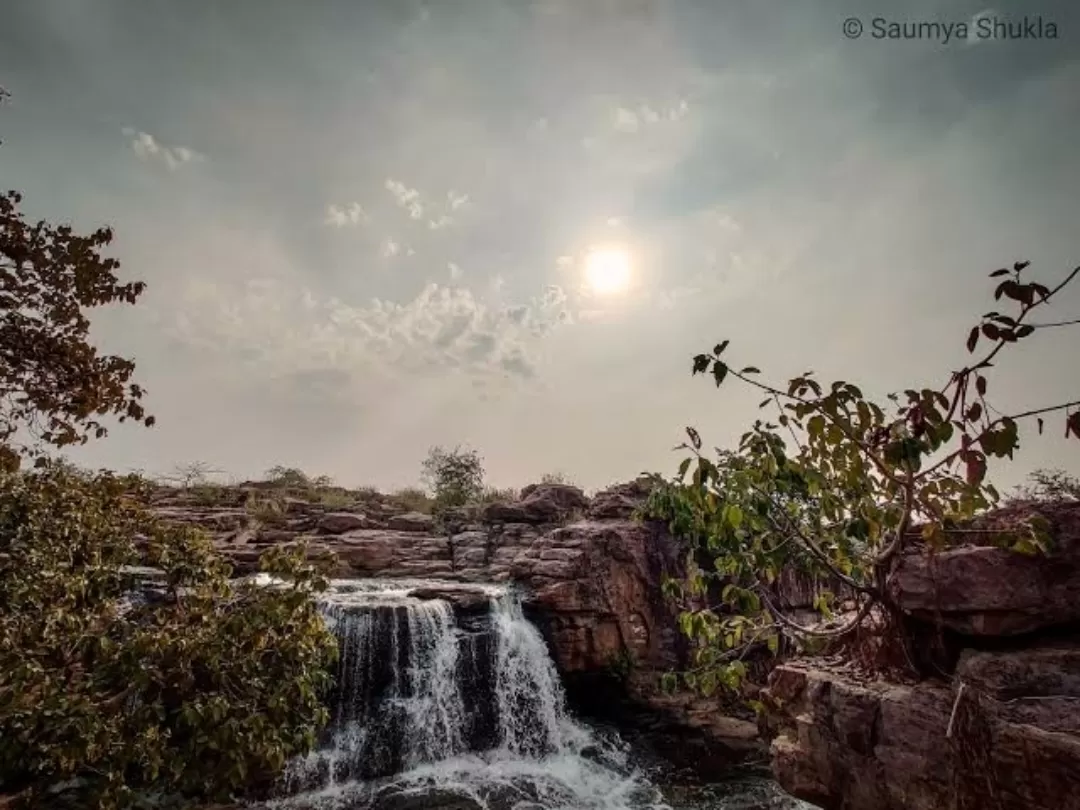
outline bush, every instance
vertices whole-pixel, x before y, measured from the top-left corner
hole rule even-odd
[[[293,489],[307,489],[313,486],[312,480],[301,470],[278,465],[268,470],[266,474],[267,481],[280,488]]]
[[[540,480],[540,484],[569,485],[574,485],[573,483],[565,473],[559,471],[543,474]]]
[[[476,500],[480,505],[485,505],[493,503],[511,503],[519,500],[520,494],[518,490],[512,487],[508,488],[484,487],[482,491]]]
[[[405,509],[426,514],[431,514],[433,507],[433,499],[425,492],[421,489],[413,487],[409,487],[397,491],[391,496],[399,505]]]
[[[263,557],[262,569],[284,580],[280,588],[228,580],[229,568],[198,530],[158,524],[138,503],[146,493],[131,489],[133,481],[104,474],[89,475],[48,463],[35,473],[0,473],[0,793],[18,793],[29,805],[54,806],[57,798],[45,792],[52,786],[69,784],[83,806],[121,807],[148,793],[223,801],[273,782],[289,758],[308,751],[327,716],[321,698],[337,648],[312,599],[326,583],[304,559],[302,548],[276,548]],[[159,586],[141,599],[131,598],[136,581],[126,565],[149,564],[164,572]]]

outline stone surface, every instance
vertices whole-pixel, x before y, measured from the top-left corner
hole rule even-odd
[[[373,528],[373,521],[364,514],[353,512],[331,512],[320,517],[317,524],[319,530],[328,534],[342,534],[356,529]]]
[[[631,517],[634,512],[644,501],[652,490],[652,485],[648,479],[639,479],[634,481],[613,486],[596,494],[593,498],[587,512],[588,517],[595,519],[626,519]]]
[[[410,512],[403,514],[390,517],[387,522],[387,527],[392,530],[408,532],[424,533],[431,532],[434,527],[434,519],[429,515],[418,512]]]
[[[1045,519],[1056,542],[1049,556],[1017,554],[994,545],[970,543],[930,555],[918,547],[900,560],[890,578],[890,589],[897,602],[913,616],[941,624],[962,634],[977,636],[1007,636],[1031,632],[1042,628],[1080,622],[1080,502],[1049,504],[1020,504],[991,513],[966,527],[964,536],[982,540],[1005,535],[1033,513]]]
[[[537,484],[523,489],[521,501],[509,504],[499,503],[490,504],[481,511],[481,518],[485,523],[498,523],[550,524],[564,521],[584,511],[590,503],[580,488],[565,484]]]
[[[778,703],[783,732],[772,743],[773,772],[786,790],[827,810],[981,810],[1057,810],[1080,807],[1080,706],[1070,672],[1074,654],[1034,649],[1025,654],[993,655],[992,669],[984,653],[967,656],[967,672],[980,677],[969,682],[929,681],[911,685],[859,681],[848,672],[819,670],[792,664],[778,667],[771,676],[766,698]],[[1047,707],[1043,693],[1051,685],[1068,687]],[[1046,660],[1054,674],[1040,672],[1039,660]],[[996,700],[993,694],[1011,694],[1011,704]],[[953,736],[947,736],[954,707]],[[958,701],[960,683],[966,684]]]

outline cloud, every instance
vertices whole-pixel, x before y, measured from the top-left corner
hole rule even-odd
[[[161,143],[148,133],[129,127],[124,127],[121,134],[130,139],[130,146],[139,158],[146,161],[153,160],[162,160],[170,170],[175,170],[186,164],[204,161],[205,156],[189,148],[181,146],[167,147]]]
[[[392,195],[399,206],[408,212],[410,218],[417,220],[423,219],[424,209],[420,199],[420,193],[417,189],[408,187],[401,181],[390,178],[385,181],[385,187]]]
[[[369,222],[370,218],[359,202],[353,202],[346,205],[331,204],[327,206],[324,223],[338,228],[353,227]]]
[[[454,223],[454,218],[451,214],[467,205],[470,195],[451,189],[446,195],[446,202],[442,203],[423,196],[418,189],[410,187],[402,181],[389,177],[384,183],[385,189],[390,192],[397,206],[406,212],[411,220],[426,221],[430,230],[440,230]]]
[[[381,250],[381,254],[383,258],[392,258],[400,254],[401,250],[401,245],[392,239],[388,239],[383,244]]]
[[[165,328],[172,338],[200,352],[212,352],[235,359],[237,370],[248,364],[255,376],[296,374],[316,369],[325,374],[378,370],[391,376],[421,372],[426,375],[451,370],[479,377],[507,377],[525,379],[535,376],[534,351],[543,337],[572,320],[566,310],[567,297],[560,287],[550,286],[526,303],[508,307],[492,307],[466,289],[428,283],[414,299],[402,304],[375,298],[363,306],[354,306],[336,298],[318,298],[310,289],[267,277],[233,284],[205,279],[189,279]]]
[[[447,264],[450,275],[451,280],[458,280],[463,276],[463,272],[460,266],[455,263],[451,262]]]
[[[613,114],[613,125],[616,130],[627,133],[634,133],[646,127],[666,122],[676,122],[685,117],[689,112],[689,103],[684,99],[666,108],[658,109],[644,103],[633,108],[622,106],[617,107]]]

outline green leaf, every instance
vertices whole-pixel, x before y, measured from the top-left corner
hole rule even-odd
[[[742,369],[740,373],[744,375],[756,374],[760,373],[760,369],[753,366],[749,366]]]
[[[721,355],[728,346],[730,342],[729,340],[725,340],[718,344],[714,348],[714,355],[718,356]]]

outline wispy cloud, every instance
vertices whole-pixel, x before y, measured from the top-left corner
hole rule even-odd
[[[143,160],[160,160],[171,170],[175,170],[186,164],[205,160],[205,156],[189,148],[181,146],[165,146],[150,134],[130,127],[124,127],[121,132],[129,141],[130,146],[138,157]]]
[[[402,181],[389,177],[384,183],[384,187],[392,196],[396,205],[408,214],[409,218],[416,221],[426,221],[429,229],[440,230],[454,223],[454,217],[450,215],[469,203],[469,195],[452,189],[445,194],[445,202],[425,196],[416,188],[411,187]]]
[[[355,372],[361,369],[377,369],[392,375],[451,369],[480,377],[501,376],[529,378],[535,375],[535,361],[531,352],[549,332],[571,321],[564,291],[551,285],[526,303],[514,306],[491,306],[467,289],[428,283],[414,299],[402,304],[375,298],[363,306],[352,305],[335,298],[317,298],[311,290],[273,279],[253,279],[234,285],[206,279],[188,280],[167,328],[172,337],[193,348],[255,361],[259,373],[292,373],[314,368]]]
[[[331,204],[327,206],[324,223],[337,228],[354,227],[367,223],[370,218],[359,202],[352,202],[345,205]]]
[[[424,207],[421,202],[420,193],[417,189],[408,187],[402,182],[389,177],[385,182],[385,187],[395,199],[398,205],[406,211],[412,219],[419,220],[424,217]]]
[[[680,101],[666,108],[657,108],[644,103],[634,107],[619,106],[615,109],[613,115],[613,125],[616,130],[628,133],[634,133],[648,126],[679,121],[689,114],[689,104],[685,99]]]

